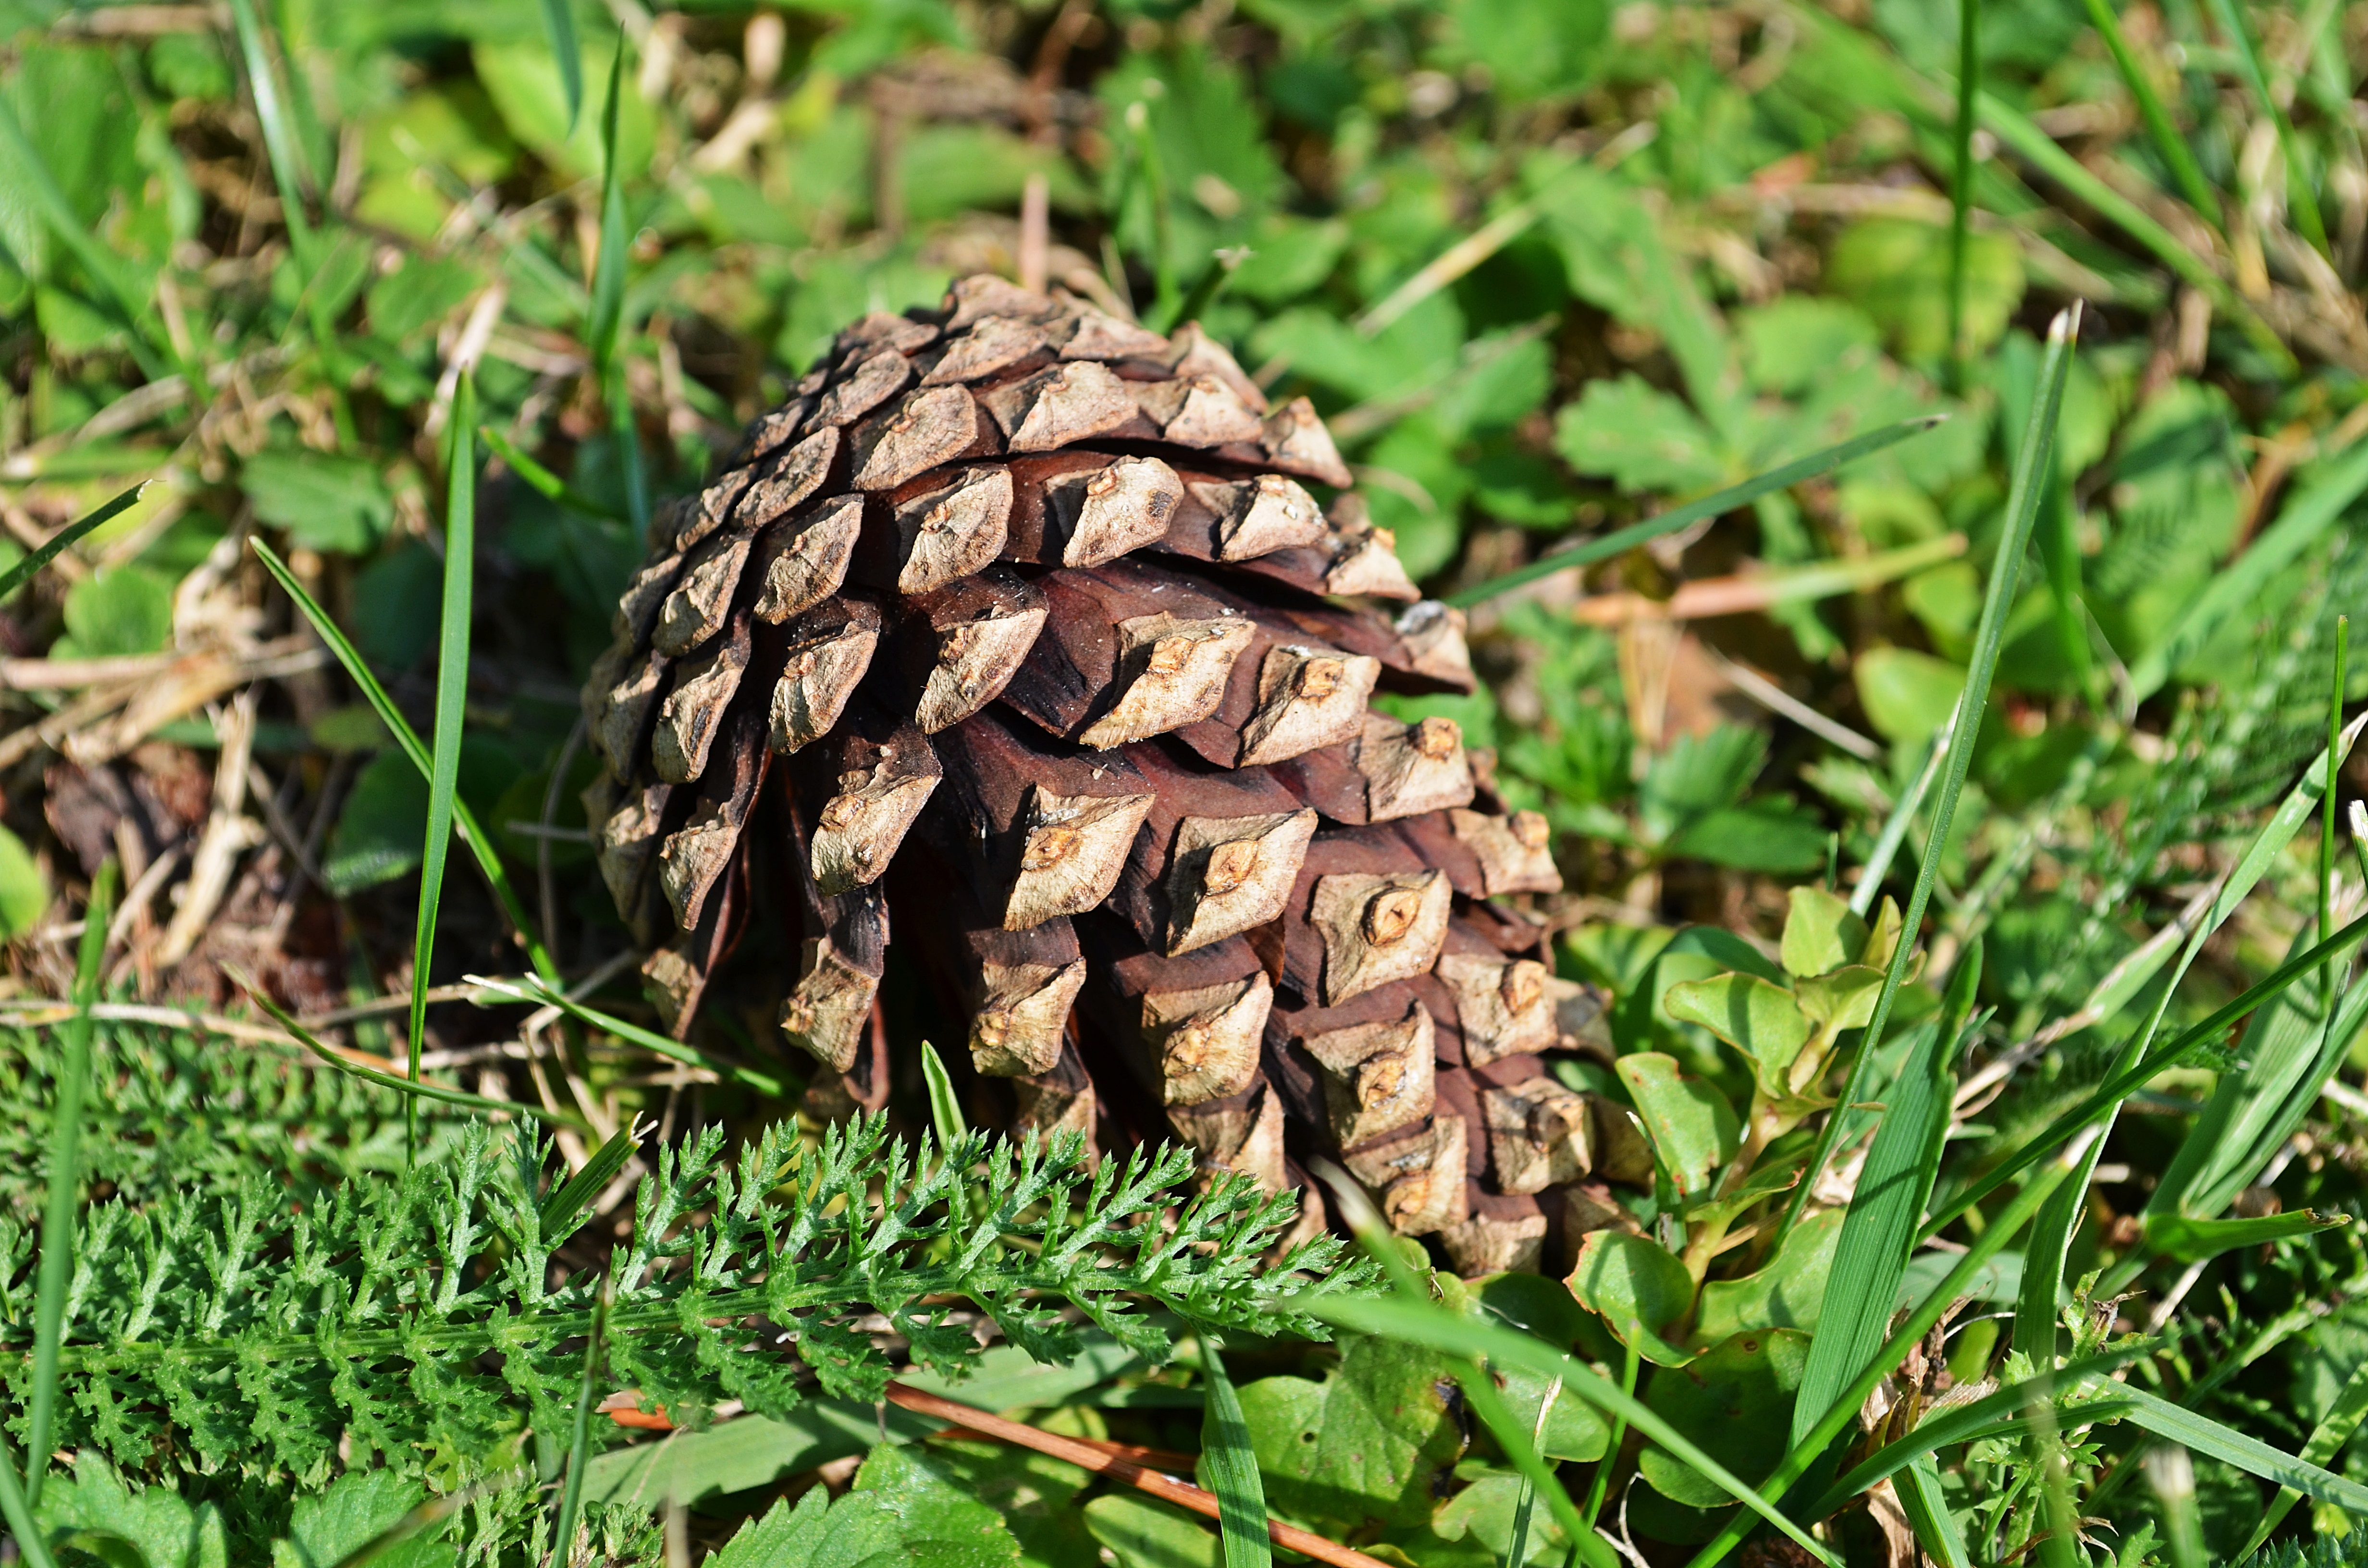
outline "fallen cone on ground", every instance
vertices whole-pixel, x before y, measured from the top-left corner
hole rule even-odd
[[[1076,1130],[1109,1145],[1180,1137],[1217,1170],[1303,1192],[1308,1224],[1323,1222],[1304,1159],[1337,1155],[1402,1234],[1436,1237],[1463,1273],[1538,1267],[1603,1210],[1580,1191],[1600,1145],[1629,1131],[1549,1074],[1541,1057],[1595,1027],[1600,999],[1554,975],[1542,926],[1517,901],[1560,888],[1542,816],[1508,811],[1452,719],[1397,720],[1372,706],[1374,694],[1470,691],[1461,614],[1418,596],[1306,399],[1278,407],[1194,324],[1165,338],[1080,301],[978,276],[955,284],[938,311],[872,316],[848,328],[786,404],[756,421],[717,480],[663,511],[584,696],[591,740],[609,767],[586,798],[604,881],[649,954],[643,974],[669,1028],[686,1030],[720,967],[760,915],[795,934],[757,968],[779,976],[780,1035],[819,1061],[842,1102],[875,1104],[885,1090],[871,1024],[893,937],[961,1026],[981,1106],[1017,1131]]]

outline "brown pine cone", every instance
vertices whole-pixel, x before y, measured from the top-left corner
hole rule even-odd
[[[1437,1235],[1463,1272],[1538,1265],[1550,1224],[1601,1208],[1572,1185],[1591,1172],[1601,1111],[1547,1075],[1538,1055],[1593,1026],[1599,1000],[1553,975],[1539,926],[1494,898],[1560,888],[1542,817],[1508,812],[1452,720],[1402,723],[1369,707],[1372,693],[1470,690],[1460,613],[1418,597],[1306,399],[1274,409],[1225,350],[1190,325],[1167,339],[1083,303],[977,276],[954,285],[940,309],[857,323],[786,405],[757,420],[716,482],[664,511],[584,697],[591,738],[610,769],[586,796],[603,878],[650,956],[643,971],[669,1028],[680,1033],[758,904],[777,905],[800,944],[779,957],[781,1031],[869,1104],[884,1092],[870,1028],[892,927],[966,1031],[970,1068],[1008,1084],[1015,1128],[1076,1128],[1106,1142],[1182,1137],[1214,1168],[1309,1192],[1302,1161],[1337,1155],[1406,1235]]]

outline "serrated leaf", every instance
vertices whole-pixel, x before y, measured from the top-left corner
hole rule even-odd
[[[383,537],[393,517],[393,503],[375,466],[367,460],[298,449],[270,448],[247,457],[240,472],[239,483],[262,521],[287,530],[291,543],[302,548],[355,554],[367,553]]]
[[[1732,477],[1716,437],[1686,404],[1628,371],[1614,381],[1590,381],[1577,402],[1564,406],[1555,420],[1554,449],[1577,472],[1609,477],[1623,491],[1671,493],[1681,495],[1714,489]]]

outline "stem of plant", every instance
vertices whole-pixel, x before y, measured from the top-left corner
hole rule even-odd
[[[2322,937],[2332,930],[2335,844],[2338,826],[2337,797],[2340,786],[2339,759],[2341,754],[2342,714],[2346,687],[2349,616],[2338,614],[2335,628],[2335,649],[2328,711],[2328,773],[2322,799],[2322,831],[2319,858],[2317,930]],[[2322,972],[2325,1017],[2333,1019],[2340,966],[2330,960]]]

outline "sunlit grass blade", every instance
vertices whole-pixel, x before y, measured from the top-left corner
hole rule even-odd
[[[2261,531],[2235,560],[2223,568],[2180,614],[2171,629],[2128,669],[2123,701],[2133,707],[2163,687],[2182,660],[2201,648],[2228,618],[2249,606],[2271,581],[2328,533],[2368,488],[2368,439],[2357,443],[2283,506],[2276,521]]]
[[[0,572],[0,600],[6,599],[68,548],[137,502],[153,480],[146,480],[122,492],[90,513],[70,524],[4,572]]]
[[[2317,1464],[2283,1451],[2136,1386],[2107,1382],[2091,1373],[2086,1381],[2115,1400],[2128,1402],[2127,1420],[2171,1441],[2311,1498],[2354,1515],[2368,1514],[2368,1486],[2330,1471]]]
[[[2108,49],[2157,152],[2171,173],[2185,200],[2205,222],[2218,228],[2222,217],[2217,195],[2203,176],[2190,149],[2122,31],[2111,0],[2085,0],[2093,25]]]
[[[1872,914],[1891,864],[1911,828],[1915,817],[1945,763],[1953,733],[1953,716],[1936,732],[1929,744],[1909,789],[1895,804],[1863,868],[1849,902],[1850,910],[1863,918]]]
[[[643,1135],[637,1118],[618,1130],[596,1150],[582,1167],[565,1182],[546,1195],[538,1210],[541,1233],[546,1241],[572,1233],[584,1210],[629,1163],[640,1146]]]
[[[2207,0],[2210,11],[2234,53],[2260,111],[2271,120],[2285,171],[2289,204],[2300,233],[2323,256],[2331,255],[2325,225],[2287,114],[2274,94],[2249,28],[2232,0]]]
[[[572,135],[579,120],[583,96],[582,62],[570,0],[541,0],[544,17],[567,108],[567,131]]]
[[[624,324],[624,290],[628,244],[619,130],[626,39],[620,30],[613,59],[602,126],[603,176],[599,218],[599,245],[591,290],[587,335],[597,381],[608,406],[627,498],[628,514],[637,543],[646,537],[649,520],[647,485],[620,347]]]
[[[1845,1216],[1796,1399],[1790,1441],[1801,1441],[1834,1398],[1880,1349],[1940,1164],[1952,1104],[1952,1063],[1973,1014],[1983,965],[1983,950],[1976,943],[1952,972],[1941,1018],[1915,1046],[1885,1095],[1886,1111],[1879,1124]]]
[[[1938,1468],[1929,1453],[1910,1460],[1896,1472],[1895,1487],[1903,1512],[1921,1548],[1941,1568],[1972,1568],[1972,1557],[1963,1532],[1947,1502]]]
[[[2042,495],[2054,479],[2055,431],[2080,321],[2078,304],[2057,315],[2050,327],[2035,399],[2014,456],[2004,526],[1993,560],[1964,685],[1950,724],[1951,744],[1917,880],[1903,916],[1902,934],[1891,958],[1874,1008],[1850,1064],[1839,1104],[1848,1107],[1865,1099],[1866,1074],[1880,1046],[1929,906],[1970,764]],[[1778,1242],[1796,1221],[1831,1156],[1846,1117],[1829,1113],[1778,1232]]]
[[[1878,428],[1642,521],[1548,554],[1450,597],[1447,603],[1467,608],[1502,593],[1561,571],[1616,556],[1638,545],[1699,521],[1744,506],[1765,495],[1817,476],[1937,426],[1950,415],[1932,413]]]
[[[1960,17],[1959,82],[1953,128],[1953,157],[1947,303],[1948,361],[1954,383],[1962,390],[1966,349],[1964,332],[1968,236],[1974,168],[1973,142],[1976,115],[1975,97],[1980,77],[1980,0],[1958,0]]]
[[[922,1068],[935,1132],[941,1147],[951,1150],[968,1131],[959,1096],[949,1072],[933,1044],[924,1040],[922,1047]]]
[[[156,351],[170,347],[154,327],[152,316],[118,256],[101,245],[81,222],[54,176],[26,133],[12,104],[0,95],[0,144],[20,172],[16,197],[31,207],[97,288],[105,291],[107,304],[112,306],[127,334],[127,346],[153,381],[167,372]]]
[[[20,1483],[15,1460],[5,1437],[0,1437],[0,1519],[5,1519],[14,1544],[30,1568],[57,1568],[56,1562],[40,1530]]]
[[[402,750],[425,778],[431,773],[430,753],[358,651],[274,551],[259,538],[250,539],[251,548],[338,661]],[[537,974],[554,986],[562,983],[559,970],[527,915],[493,842],[463,799],[453,801],[453,824],[477,860],[513,930],[517,933]]]
[[[252,0],[231,0],[233,24],[246,72],[290,244],[300,269],[310,275],[315,259],[313,231],[304,208],[309,182],[300,143],[291,128]]]
[[[256,1006],[322,1062],[342,1074],[405,1096],[405,1103],[423,1099],[485,1114],[506,1115],[560,1124],[586,1134],[592,1131],[587,1123],[575,1113],[547,1110],[539,1105],[483,1096],[434,1083],[381,1072],[344,1056],[276,1004],[252,978],[234,966],[224,965],[224,972],[245,992]]]
[[[2328,744],[2322,806],[2322,829],[2319,847],[2317,901],[2319,931],[2331,929],[2333,922],[2333,882],[2337,834],[2337,799],[2340,792],[2339,767],[2341,755],[2342,713],[2346,691],[2349,616],[2339,614],[2335,624],[2335,645],[2328,717]],[[2332,1012],[2337,983],[2335,968],[2330,964],[2323,979],[2328,1011]]]
[[[38,1506],[47,1468],[55,1408],[59,1352],[63,1335],[66,1293],[74,1265],[75,1221],[79,1192],[83,1103],[91,1069],[92,1008],[98,998],[119,875],[117,861],[110,856],[94,877],[85,914],[72,996],[75,1011],[62,1028],[38,1270],[33,1384],[28,1403],[28,1460],[24,1489],[28,1504]]]
[[[1839,1565],[1840,1560],[1749,1485],[1706,1453],[1652,1410],[1583,1363],[1550,1345],[1512,1329],[1457,1316],[1429,1301],[1324,1297],[1307,1303],[1308,1313],[1337,1327],[1425,1346],[1453,1356],[1475,1358],[1562,1380],[1567,1392],[1607,1414],[1623,1417],[1634,1429],[1745,1506],[1745,1517],[1769,1523],[1820,1562]]]
[[[2368,1361],[2363,1361],[2351,1374],[2328,1411],[2313,1429],[2298,1457],[2302,1461],[2324,1467],[2341,1451],[2368,1415]],[[2272,1500],[2237,1556],[2240,1560],[2249,1558],[2263,1544],[2304,1494],[2291,1486],[2283,1486]]]
[[[578,1397],[573,1415],[565,1473],[552,1559],[555,1565],[574,1562],[573,1542],[581,1508],[590,1442],[590,1416],[612,1291],[609,1280],[604,1277],[600,1296],[596,1303],[586,1344]]]
[[[488,448],[528,485],[554,503],[586,515],[624,521],[622,513],[581,493],[528,454],[490,425],[482,425],[478,433]]]
[[[1929,1220],[1921,1235],[1926,1239],[1937,1234],[1963,1212],[2047,1155],[2048,1151],[2142,1087],[2148,1080],[2173,1065],[2316,969],[2319,962],[2346,951],[2368,934],[2368,915],[2363,915],[2312,948],[2293,957],[2263,979],[2127,1069],[2116,1073],[2016,1153],[1956,1194]]]
[[[448,452],[448,493],[434,723],[428,776],[429,798],[416,914],[407,1053],[407,1077],[418,1081],[438,911],[450,841],[465,714],[473,607],[475,517],[475,395],[473,376],[464,372],[458,380]],[[406,1102],[406,1148],[416,1145],[416,1108]]]
[[[1237,1392],[1225,1372],[1217,1346],[1205,1335],[1201,1341],[1201,1367],[1205,1393],[1202,1436],[1203,1482],[1218,1497],[1225,1568],[1269,1568],[1272,1557],[1265,1496],[1247,1422]]]
[[[530,1005],[553,1006],[588,1025],[679,1062],[715,1073],[720,1078],[739,1083],[768,1096],[779,1096],[787,1091],[785,1081],[759,1070],[721,1057],[580,1003],[548,983],[517,983],[473,975],[463,977],[484,995],[502,996]]]
[[[2017,1233],[2086,1154],[2089,1139],[2079,1137],[2053,1150],[2054,1156],[1986,1226],[1954,1265],[1946,1278],[1901,1320],[1882,1348],[1830,1405],[1804,1439],[1795,1444],[1760,1487],[1759,1500],[1765,1508],[1781,1500],[1854,1420],[1873,1390],[1896,1369],[1969,1287],[1987,1263]],[[1738,1514],[1691,1562],[1688,1568],[1712,1568],[1738,1545],[1751,1526]]]

